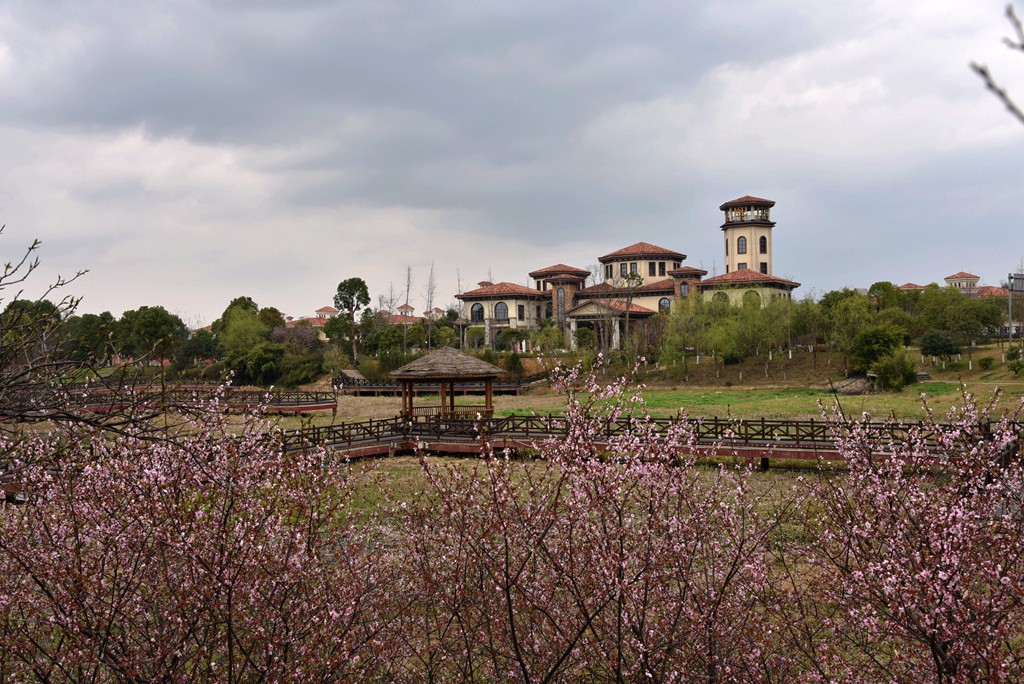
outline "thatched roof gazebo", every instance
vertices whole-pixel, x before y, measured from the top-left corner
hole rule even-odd
[[[486,418],[493,417],[493,380],[506,372],[496,366],[452,348],[445,347],[432,352],[391,372],[388,376],[401,384],[402,415],[407,418],[438,416],[443,418],[474,419],[479,415]],[[484,406],[455,406],[455,384],[480,381],[484,384],[485,402]],[[436,405],[413,407],[414,388],[415,384],[439,385],[440,403]]]

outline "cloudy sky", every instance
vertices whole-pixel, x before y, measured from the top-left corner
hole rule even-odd
[[[8,261],[35,237],[43,240],[43,265],[33,282],[89,268],[72,289],[89,313],[161,304],[194,325],[209,323],[239,294],[298,317],[330,303],[339,280],[360,275],[375,299],[390,286],[403,291],[407,266],[413,277],[411,304],[422,311],[428,270],[434,263],[441,306],[485,278],[526,283],[528,271],[561,262],[585,268],[606,253],[641,240],[687,253],[687,264],[722,272],[720,203],[747,194],[775,199],[775,273],[801,282],[803,296],[882,280],[927,283],[964,269],[995,285],[1024,257],[1024,131],[986,91],[968,64],[982,61],[1024,101],[1024,57],[1000,43],[1011,32],[1001,0],[633,0],[0,0],[0,224],[0,254]]]

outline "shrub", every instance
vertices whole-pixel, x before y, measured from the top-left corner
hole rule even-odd
[[[504,361],[504,368],[508,373],[511,380],[518,382],[522,380],[525,374],[525,369],[520,356],[517,352],[513,351]]]
[[[986,371],[992,369],[995,363],[995,359],[991,357],[984,357],[978,360],[978,364],[981,369]]]
[[[1009,361],[1015,361],[1021,359],[1021,351],[1019,347],[1015,347],[1010,349],[1006,352],[1006,359]]]
[[[1016,360],[1008,363],[1007,368],[1013,372],[1015,376],[1018,375],[1021,370],[1024,369],[1024,364],[1020,360]]]
[[[891,391],[900,391],[904,386],[916,382],[917,377],[915,365],[902,350],[885,356],[871,367],[877,376],[877,384],[880,389]]]

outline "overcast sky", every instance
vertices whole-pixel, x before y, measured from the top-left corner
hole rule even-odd
[[[390,284],[403,291],[406,267],[413,269],[411,303],[420,313],[431,262],[439,278],[435,304],[445,306],[482,279],[527,283],[527,272],[559,262],[586,268],[601,255],[641,240],[688,254],[687,264],[722,273],[721,202],[749,194],[773,199],[775,273],[802,283],[798,296],[881,281],[929,283],[964,269],[995,285],[1024,257],[1024,132],[968,68],[980,61],[1024,101],[1024,57],[1000,43],[1011,32],[1001,0],[762,0],[601,2],[597,0],[0,0],[0,224],[0,256],[9,261],[32,239],[41,238],[43,266],[34,281],[90,269],[71,289],[88,313],[161,304],[195,326],[213,321],[233,297],[245,295],[298,318],[330,302],[340,279],[364,277],[375,302]]]

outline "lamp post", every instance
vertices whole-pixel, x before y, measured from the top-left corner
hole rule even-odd
[[[1012,337],[1014,333],[1014,314],[1012,304],[1013,296],[1013,292],[1016,291],[1020,294],[1024,294],[1024,273],[1010,273],[1008,276],[1008,337],[1012,346]],[[1024,350],[1024,332],[1022,330],[1021,341],[1022,350]]]

